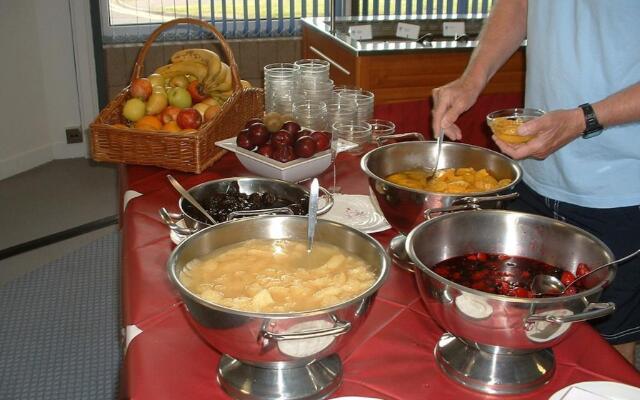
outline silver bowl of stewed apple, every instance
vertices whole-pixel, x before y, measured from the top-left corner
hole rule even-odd
[[[270,215],[240,219],[218,224],[197,232],[178,245],[167,262],[169,277],[185,304],[194,330],[207,342],[223,354],[218,366],[218,380],[223,389],[234,398],[286,399],[325,398],[339,386],[342,375],[342,366],[338,351],[348,342],[358,337],[358,329],[366,317],[377,292],[388,276],[390,261],[383,247],[370,236],[345,225],[325,220],[318,220],[312,250],[307,249],[307,218],[303,216]]]

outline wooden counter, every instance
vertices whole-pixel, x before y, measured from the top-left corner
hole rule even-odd
[[[303,26],[302,54],[304,58],[329,58],[343,68],[332,65],[330,71],[335,85],[345,84],[352,85],[375,92],[377,104],[429,99],[433,88],[443,85],[459,77],[468,62],[472,49],[448,50],[422,52],[357,55],[341,45],[340,42],[307,26]],[[485,89],[484,94],[511,93],[524,93],[525,50],[521,47],[496,74]]]

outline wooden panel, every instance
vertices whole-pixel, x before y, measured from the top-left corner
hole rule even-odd
[[[334,40],[307,27],[303,27],[303,57],[308,58],[322,58],[317,52],[321,53],[350,71],[350,75],[344,73],[334,66],[331,67],[331,76],[335,84],[351,84],[374,92],[376,96],[376,103],[379,104],[428,99],[433,88],[443,85],[459,77],[464,70],[471,54],[471,49],[404,54],[399,53],[356,56]],[[525,50],[520,48],[496,74],[486,87],[484,94],[511,93],[524,93]]]
[[[356,65],[356,57],[348,50],[344,48],[326,36],[306,27],[303,27],[303,58],[325,59],[339,65],[341,69],[335,65],[331,65],[330,72],[330,76],[335,85],[355,85],[358,80],[358,69]],[[341,68],[347,71],[342,71]]]

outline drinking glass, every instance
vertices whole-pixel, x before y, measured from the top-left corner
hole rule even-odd
[[[324,131],[328,129],[327,120],[327,108],[326,103],[319,101],[309,100],[293,103],[293,115],[294,119],[302,127],[314,131]]]
[[[359,89],[354,90],[350,89],[345,89],[338,92],[339,99],[356,101],[357,109],[357,118],[358,122],[365,122],[373,117],[374,101],[375,96],[372,92]]]
[[[264,66],[265,112],[270,112],[274,111],[283,114],[291,114],[293,104],[297,95],[299,76],[299,66],[291,63],[275,63]]]
[[[372,129],[372,141],[376,142],[376,139],[383,136],[390,135],[394,134],[396,126],[392,121],[381,119],[370,119],[366,121],[371,125]]]
[[[337,184],[336,180],[337,158],[337,154],[341,151],[342,141],[348,147],[345,151],[354,155],[359,155],[364,152],[366,144],[371,141],[371,125],[366,122],[335,122],[332,126],[332,140],[331,144],[333,167],[333,185],[329,190],[333,192],[340,192],[340,188]]]

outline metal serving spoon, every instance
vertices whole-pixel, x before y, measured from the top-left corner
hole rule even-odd
[[[217,224],[218,223],[199,203],[172,175],[168,174],[167,178],[173,187],[188,201],[201,213],[213,224]]]
[[[577,282],[598,271],[614,264],[623,262],[639,254],[640,254],[640,248],[632,253],[624,257],[599,266],[596,268],[583,275],[578,277],[565,286],[559,279],[551,275],[541,274],[534,276],[530,286],[532,292],[537,295],[539,294],[544,295],[556,295],[561,296],[572,286]]]
[[[310,191],[308,213],[307,219],[308,223],[307,232],[307,253],[310,254],[312,248],[317,220],[317,215],[319,196],[319,183],[317,178],[314,178],[310,186]]]
[[[439,161],[441,153],[442,144],[444,135],[444,129],[442,128],[441,127],[439,135],[437,138],[437,142],[436,144],[437,148],[436,159],[434,167],[430,169],[426,169],[426,180],[430,179],[434,175],[438,168]]]

